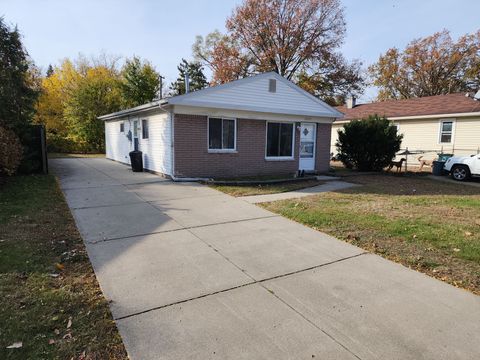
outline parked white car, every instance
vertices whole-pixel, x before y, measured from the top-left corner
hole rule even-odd
[[[459,157],[452,157],[447,160],[444,166],[444,170],[445,170],[451,175],[454,180],[463,181],[468,179],[472,176],[480,176],[480,154],[476,155]]]

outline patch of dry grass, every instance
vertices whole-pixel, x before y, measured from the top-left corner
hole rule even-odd
[[[128,359],[125,350],[106,301],[101,292],[89,261],[83,244],[62,194],[53,176],[18,176],[8,180],[0,190],[0,296],[2,303],[0,310],[0,359]],[[22,342],[21,348],[7,349],[11,344]]]
[[[323,182],[313,179],[298,181],[269,184],[243,185],[212,185],[213,188],[233,196],[238,197],[242,196],[259,195],[279,193],[297,190],[314,186],[321,185]]]
[[[443,183],[420,176],[384,175],[356,175],[347,180],[364,186],[297,199],[263,204],[266,208],[358,246],[455,285],[480,294],[480,189],[462,184]]]

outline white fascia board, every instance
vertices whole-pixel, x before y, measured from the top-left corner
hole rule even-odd
[[[110,120],[123,117],[125,116],[143,112],[151,110],[157,108],[161,109],[161,105],[167,103],[167,101],[165,100],[159,100],[161,101],[156,101],[138,106],[128,109],[123,110],[109,114],[103,115],[98,117],[99,120]]]
[[[221,117],[243,119],[259,120],[263,121],[267,120],[268,121],[305,122],[310,122],[330,124],[334,121],[335,118],[328,116],[306,116],[295,114],[285,114],[270,112],[263,112],[232,109],[223,109],[216,107],[209,108],[207,107],[202,107],[179,105],[175,105],[172,111],[176,114],[199,115],[215,117]]]
[[[471,112],[467,113],[447,113],[443,114],[421,115],[408,116],[392,117],[387,117],[388,120],[396,121],[407,120],[411,120],[432,119],[447,118],[470,117],[480,117],[480,112]],[[355,119],[346,120],[342,119],[335,120],[335,124],[342,124],[347,123]]]
[[[414,116],[392,117],[388,117],[389,120],[405,120],[426,119],[444,118],[461,117],[471,117],[480,116],[480,112],[470,112],[468,113],[450,113],[444,114],[424,115]]]

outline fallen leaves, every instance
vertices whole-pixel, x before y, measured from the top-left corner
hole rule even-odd
[[[67,329],[69,329],[72,325],[72,317],[69,317],[69,319],[67,325]]]
[[[8,349],[14,349],[21,348],[23,347],[23,343],[21,342],[14,342],[14,343],[6,347]]]

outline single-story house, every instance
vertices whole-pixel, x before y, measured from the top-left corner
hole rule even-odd
[[[362,119],[374,114],[384,116],[393,122],[397,127],[399,132],[403,134],[402,150],[407,149],[412,152],[425,153],[425,159],[436,157],[437,153],[451,153],[457,155],[468,155],[480,153],[480,101],[476,100],[474,94],[458,93],[400,100],[392,100],[362,104],[356,104],[355,98],[348,99],[347,104],[335,108],[345,114],[343,118],[336,121],[332,127],[332,145],[331,152],[336,153],[335,144],[338,138],[338,129],[342,128],[345,123],[355,119]]]
[[[322,173],[329,170],[331,126],[335,119],[341,117],[341,113],[276,73],[269,72],[178,96],[168,98],[100,117],[105,123],[106,158],[129,164],[129,152],[137,148],[142,151],[144,168],[174,178],[221,178],[295,173],[300,170]]]

